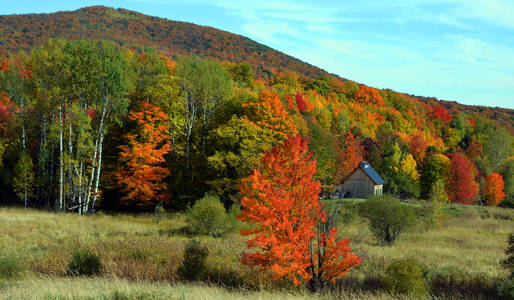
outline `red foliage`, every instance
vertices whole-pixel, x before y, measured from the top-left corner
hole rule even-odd
[[[355,99],[363,103],[368,105],[373,104],[381,106],[385,105],[383,98],[380,94],[377,89],[361,84],[359,85],[359,89],[357,92],[354,96]]]
[[[409,142],[409,146],[412,154],[414,158],[419,165],[422,162],[425,157],[425,153],[427,148],[428,148],[428,144],[425,141],[422,134],[418,133],[411,138]]]
[[[453,120],[451,116],[445,108],[441,105],[435,104],[433,107],[432,117],[435,119],[442,120],[440,121],[446,122],[450,122]]]
[[[89,108],[88,110],[87,108],[86,114],[89,118],[94,119],[95,119],[96,115],[96,111],[93,109]]]
[[[303,111],[307,110],[307,102],[303,95],[302,94],[298,92],[295,97],[296,105],[298,109],[301,112],[305,112]]]
[[[10,98],[8,96],[5,92],[1,92],[0,95],[0,137],[6,137],[8,128],[13,119],[13,113],[15,110],[15,106],[14,104],[10,102]]]
[[[451,203],[452,202],[470,204],[476,201],[478,194],[478,184],[475,182],[474,177],[476,173],[476,170],[472,162],[471,162],[461,153],[447,155],[451,161],[451,168],[449,181],[450,181],[448,186],[450,191],[449,195]]]
[[[351,131],[347,132],[346,140],[344,144],[340,149],[338,153],[338,167],[336,173],[337,178],[343,179],[350,175],[358,166],[360,162],[362,162],[364,158],[364,150],[360,143],[355,138]]]
[[[253,268],[258,266],[271,271],[275,279],[289,278],[296,285],[302,283],[309,285],[316,279],[331,280],[344,276],[351,268],[360,264],[361,259],[350,252],[349,239],[337,239],[337,230],[334,228],[325,234],[316,231],[317,225],[326,222],[326,216],[318,199],[321,189],[321,183],[313,178],[316,172],[316,161],[311,160],[311,155],[308,151],[307,141],[299,136],[288,138],[281,147],[276,147],[261,159],[261,166],[253,170],[250,176],[242,180],[241,188],[242,198],[242,213],[238,218],[242,221],[255,224],[251,229],[240,231],[244,235],[253,235],[247,242],[248,248],[259,248],[257,252],[243,254],[242,261]],[[313,250],[323,248],[322,252]]]
[[[505,199],[504,184],[503,177],[499,174],[494,172],[485,178],[485,183],[486,183],[484,195],[484,199],[487,204],[491,206],[496,206],[500,203]]]
[[[116,174],[116,178],[122,187],[122,191],[126,194],[122,199],[124,204],[134,204],[140,206],[153,206],[160,202],[168,202],[170,197],[167,191],[166,183],[164,179],[170,175],[169,169],[161,166],[165,161],[164,156],[172,149],[167,134],[167,128],[166,123],[168,116],[157,107],[144,102],[140,111],[130,113],[129,118],[137,123],[137,132],[126,134],[125,137],[129,144],[120,146],[121,151],[120,156],[120,160],[124,166]]]

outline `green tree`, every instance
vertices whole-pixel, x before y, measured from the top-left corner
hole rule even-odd
[[[27,207],[28,203],[28,199],[32,196],[32,188],[34,180],[33,165],[31,157],[25,153],[21,153],[20,157],[16,165],[14,170],[15,174],[13,180],[13,188],[17,196],[24,202],[24,206]]]
[[[415,223],[415,218],[413,210],[408,205],[401,203],[399,199],[393,197],[390,195],[386,194],[380,197],[372,197],[362,204],[360,208],[360,214],[369,220],[370,230],[380,243],[386,245],[392,245],[402,233]]]
[[[191,146],[193,141],[193,134],[199,118],[201,126],[201,132],[200,137],[202,150],[205,152],[205,139],[215,112],[223,102],[225,100],[230,97],[233,91],[229,74],[216,62],[196,57],[181,57],[177,62],[177,76],[180,93],[185,108],[184,121],[186,147],[185,167],[189,168]]]
[[[212,148],[215,149],[214,153],[207,158],[210,174],[210,178],[208,183],[212,190],[226,203],[234,202],[239,203],[239,186],[241,179],[249,175],[251,170],[257,166],[259,162],[260,154],[271,150],[274,140],[268,135],[266,131],[244,117],[237,117],[233,116],[231,120],[211,132],[210,140],[212,141]]]
[[[435,227],[439,226],[441,222],[442,216],[443,216],[442,209],[447,202],[448,204],[449,198],[445,190],[444,182],[439,178],[432,186],[430,191],[429,198],[429,220],[431,225]]]
[[[491,166],[493,171],[497,171],[502,164],[506,159],[514,154],[514,138],[506,129],[502,128],[497,128],[492,134],[487,137],[486,141],[483,146],[484,153],[488,160]]]

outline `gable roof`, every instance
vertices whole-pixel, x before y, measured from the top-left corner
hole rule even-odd
[[[374,183],[376,185],[380,185],[385,184],[385,181],[383,179],[374,169],[368,162],[364,161],[363,161],[359,164],[359,168],[363,170],[370,178]]]

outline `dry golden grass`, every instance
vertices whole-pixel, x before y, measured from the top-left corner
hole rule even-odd
[[[247,291],[229,291],[219,287],[200,284],[172,284],[161,282],[130,281],[116,278],[72,278],[42,277],[10,284],[0,290],[0,295],[5,298],[14,300],[23,299],[45,300],[50,299],[100,299],[104,300],[111,299],[121,300],[164,299],[204,300],[213,299],[235,300],[268,299],[299,299],[335,299],[333,295],[316,296],[305,291],[295,292],[269,290]],[[377,294],[369,293],[350,293],[336,296],[339,299],[420,299],[415,297],[393,295],[382,293]]]
[[[209,249],[208,265],[209,273],[206,282],[217,286],[179,284],[176,270],[182,259],[183,248],[189,237],[177,233],[185,224],[185,217],[181,214],[172,215],[158,223],[153,223],[151,215],[131,215],[127,214],[83,216],[61,213],[57,214],[28,209],[10,208],[0,208],[0,245],[1,255],[15,258],[27,269],[21,281],[8,281],[2,285],[0,279],[0,293],[15,299],[24,299],[23,291],[30,291],[33,299],[67,299],[74,295],[74,299],[113,299],[117,293],[129,296],[120,299],[211,299],[225,298],[276,299],[309,298],[308,293],[285,282],[273,282],[268,275],[252,271],[239,262],[240,253],[245,250],[245,238],[233,232],[221,238],[198,237]],[[508,234],[514,230],[514,210],[509,209],[456,205],[449,205],[445,220],[440,228],[427,230],[420,226],[415,230],[404,233],[394,245],[389,247],[379,246],[370,233],[365,222],[359,218],[347,225],[340,225],[341,234],[346,237],[359,237],[353,246],[359,253],[366,253],[365,261],[360,268],[351,272],[349,278],[362,281],[366,278],[377,276],[393,260],[405,257],[413,257],[427,266],[430,271],[450,267],[458,268],[468,274],[480,274],[492,280],[506,276],[506,271],[500,268],[499,260],[503,258]],[[105,269],[101,277],[91,279],[66,277],[66,269],[72,253],[79,248],[86,248],[99,256]],[[397,298],[382,292],[375,294],[350,288],[337,297],[348,298],[373,298],[384,299]],[[229,291],[219,286],[236,287]]]

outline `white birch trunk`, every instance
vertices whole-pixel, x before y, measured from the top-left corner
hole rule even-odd
[[[59,158],[59,198],[58,209],[61,210],[63,209],[63,199],[64,186],[63,178],[64,180],[63,167],[63,126],[62,107],[62,103],[60,98],[59,101],[59,149],[60,153]]]

